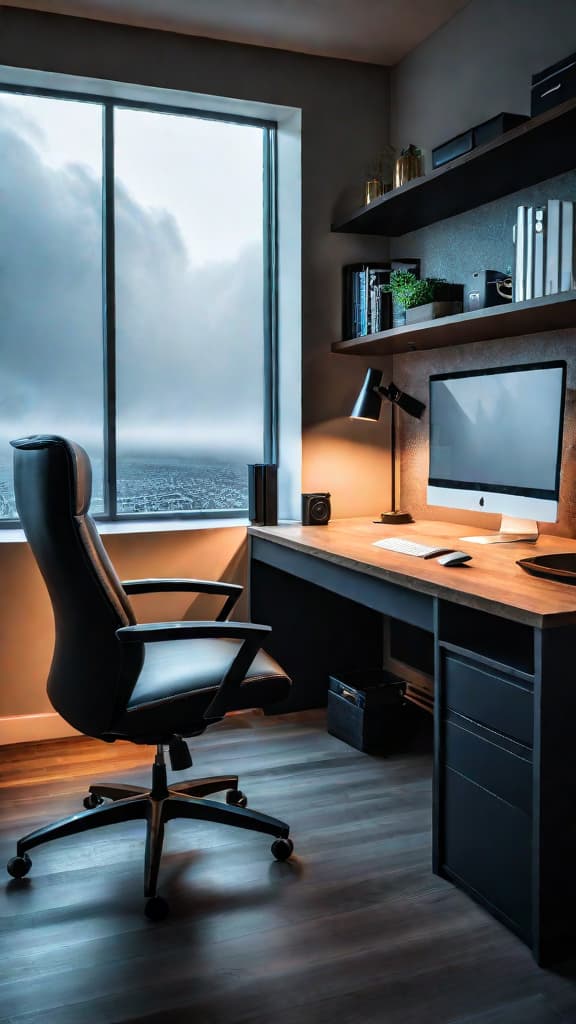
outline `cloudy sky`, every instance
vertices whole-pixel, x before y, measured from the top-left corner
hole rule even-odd
[[[116,114],[117,345],[118,349],[119,455],[211,455],[252,462],[262,457],[262,131],[256,128],[124,109]],[[14,436],[35,432],[61,432],[84,443],[95,458],[101,451],[102,423],[101,224],[101,109],[98,105],[0,93],[0,449]]]

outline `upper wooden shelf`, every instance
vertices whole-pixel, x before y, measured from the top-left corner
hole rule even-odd
[[[570,100],[547,112],[528,121],[469,153],[430,173],[386,194],[332,227],[332,231],[341,232],[398,236],[474,208],[572,169],[576,166],[576,100]]]
[[[576,327],[576,290],[517,303],[488,308],[395,328],[382,332],[335,343],[331,346],[333,352],[354,355],[383,355],[426,350],[488,340],[526,335],[560,329]]]

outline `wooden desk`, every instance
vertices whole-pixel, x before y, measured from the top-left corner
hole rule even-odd
[[[294,695],[286,710],[325,703],[328,673],[383,664],[382,622],[398,634],[408,658],[424,672],[427,657],[434,680],[435,720],[433,870],[462,887],[529,944],[538,962],[550,962],[576,949],[576,900],[574,879],[576,858],[576,588],[532,578],[514,563],[535,550],[527,543],[484,546],[461,541],[471,527],[425,521],[395,528],[357,519],[333,521],[328,527],[250,527],[252,618],[274,626],[270,650],[294,677]],[[374,547],[372,541],[395,534],[470,552],[472,561],[459,569]],[[576,551],[575,540],[541,537],[536,551]]]

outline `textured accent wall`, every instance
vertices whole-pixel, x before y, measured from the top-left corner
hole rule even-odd
[[[560,0],[505,0],[474,0],[392,70],[391,140],[398,146],[411,142],[425,148],[429,168],[431,147],[502,111],[529,114],[530,75],[573,51],[576,28],[576,4]],[[518,204],[544,204],[547,198],[576,199],[576,170],[393,241],[392,254],[422,257],[422,275],[443,277],[466,284],[472,272],[484,269],[508,271],[513,265],[512,229]],[[561,358],[568,362],[568,384],[559,524],[542,524],[542,531],[576,537],[576,404],[576,323],[574,330],[495,341],[393,357],[395,382],[427,403],[430,374]],[[402,504],[417,518],[452,520],[490,529],[498,527],[498,516],[426,506],[426,489],[428,473],[428,411],[420,422],[401,416],[401,446],[400,469]]]

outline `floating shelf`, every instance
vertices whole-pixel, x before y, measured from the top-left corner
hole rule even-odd
[[[469,153],[430,173],[386,194],[332,227],[332,231],[341,232],[398,236],[474,208],[570,170],[576,166],[576,100],[570,100],[547,112],[528,121]]]
[[[332,352],[353,355],[383,355],[427,350],[496,339],[520,336],[568,328],[576,328],[576,290],[531,300],[464,313],[395,328],[379,333],[339,342],[332,344]]]

